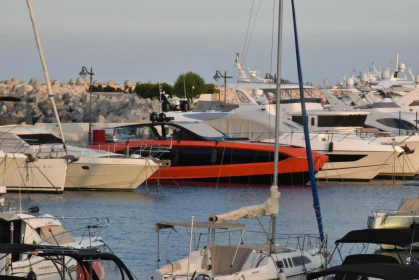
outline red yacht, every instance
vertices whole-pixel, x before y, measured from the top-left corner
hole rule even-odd
[[[213,181],[260,184],[271,184],[274,170],[274,144],[255,142],[243,139],[231,138],[208,125],[196,122],[181,122],[163,121],[123,126],[119,126],[117,131],[123,131],[129,135],[123,142],[109,143],[95,143],[90,148],[99,149],[123,154],[147,156],[152,155],[163,160],[170,160],[170,166],[160,168],[150,179],[169,180]],[[280,185],[299,185],[309,182],[308,167],[305,148],[286,146],[279,146],[278,176]],[[313,151],[313,162],[316,172],[320,170],[328,159],[325,155]]]

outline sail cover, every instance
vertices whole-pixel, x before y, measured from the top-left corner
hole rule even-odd
[[[240,208],[231,212],[210,217],[209,220],[213,222],[220,223],[224,222],[233,221],[242,218],[248,218],[250,219],[255,217],[264,216],[269,216],[273,217],[278,215],[279,211],[279,203],[280,193],[277,186],[271,186],[270,191],[270,196],[264,203],[257,205],[249,206]]]

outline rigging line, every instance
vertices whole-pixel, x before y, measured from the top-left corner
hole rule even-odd
[[[246,33],[244,46],[243,47],[242,54],[243,56],[246,48],[248,36],[249,30],[250,25],[253,12],[253,9],[255,0],[252,1],[252,5],[251,7],[249,19]],[[244,64],[244,61],[243,62]]]
[[[247,48],[244,55],[243,62],[243,66],[245,63],[245,62],[248,51],[252,37],[253,33],[257,20],[257,19],[259,12],[262,1],[263,0],[260,0],[253,24],[251,34],[250,32],[249,43],[247,44]]]
[[[274,38],[275,20],[275,11],[276,1],[278,0],[273,0],[273,7],[272,22],[272,26],[271,43],[271,47],[270,64],[270,68],[269,73],[272,74],[273,57],[274,43]]]

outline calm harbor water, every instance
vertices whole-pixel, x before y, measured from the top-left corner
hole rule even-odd
[[[135,192],[67,192],[63,195],[22,194],[23,209],[36,205],[40,206],[40,210],[58,217],[82,217],[89,216],[110,218],[110,225],[100,234],[112,249],[128,266],[139,279],[149,279],[151,273],[156,266],[157,236],[153,226],[159,221],[189,221],[193,214],[196,221],[207,221],[209,215],[226,212],[244,206],[262,203],[269,196],[269,187],[231,187],[219,186],[216,190],[214,185],[197,185],[179,186],[161,186],[158,193],[155,186],[149,186],[148,191],[142,186]],[[333,250],[334,241],[350,230],[366,228],[367,216],[375,209],[396,209],[401,198],[418,196],[419,191],[417,187],[396,185],[378,181],[373,183],[353,184],[319,184],[319,191],[324,227],[329,239],[329,250]],[[317,233],[317,226],[312,205],[311,187],[281,187],[280,212],[277,224],[277,231],[281,233]],[[14,206],[19,206],[19,194],[11,193],[6,196],[7,202]],[[238,221],[245,224],[247,229],[260,230],[257,220],[243,220]],[[181,246],[188,249],[185,241]],[[162,259],[162,264],[166,263],[166,258]],[[65,225],[72,222],[68,220]]]

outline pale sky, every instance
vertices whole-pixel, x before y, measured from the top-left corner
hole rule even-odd
[[[54,0],[32,0],[35,15],[51,78],[63,81],[78,77],[81,66],[93,67],[96,79],[103,81],[113,80],[121,83],[127,79],[133,81],[162,81],[173,83],[180,73],[190,71],[200,74],[207,83],[213,83],[213,75],[217,69],[235,77],[234,60],[236,52],[242,53],[252,5],[254,1],[253,17],[261,1],[260,8],[244,66],[261,71],[262,76],[270,69],[272,14],[274,2],[277,16],[278,0],[272,0],[151,0],[83,0],[60,1]],[[327,76],[331,84],[341,79],[341,73],[350,74],[353,68],[359,72],[372,62],[382,67],[392,67],[397,51],[400,56],[400,61],[413,68],[415,75],[419,70],[419,55],[418,20],[419,0],[392,1],[388,0],[296,0],[298,26],[304,79],[318,85]],[[25,0],[4,0],[0,12],[0,81],[15,77],[27,81],[32,77],[44,80]],[[290,1],[285,0],[282,78],[297,80]],[[276,57],[272,69],[276,69]]]

